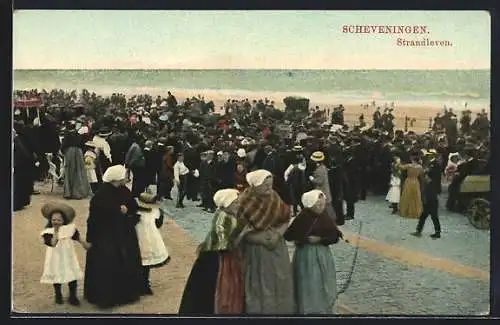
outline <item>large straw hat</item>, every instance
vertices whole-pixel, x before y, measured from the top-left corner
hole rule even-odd
[[[56,212],[59,212],[63,214],[69,223],[71,223],[74,219],[76,215],[75,210],[70,206],[64,203],[58,202],[49,202],[45,204],[41,207],[41,212],[44,218],[48,220],[50,220],[52,214]]]
[[[314,152],[311,156],[311,160],[316,161],[323,161],[325,158],[324,153],[320,151],[318,151]]]
[[[155,202],[155,195],[146,192],[139,194],[139,200],[143,203],[150,204]]]

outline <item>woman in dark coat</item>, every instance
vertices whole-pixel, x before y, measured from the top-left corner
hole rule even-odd
[[[32,172],[35,163],[33,155],[28,150],[19,136],[14,132],[13,136],[14,138],[14,162],[13,193],[14,205],[13,207],[14,211],[20,210],[30,204],[34,181],[33,180]]]
[[[139,219],[137,213],[138,205],[132,194],[125,185],[126,181],[126,169],[121,165],[116,165],[107,169],[103,177],[103,183],[90,202],[90,211],[87,223],[87,242],[91,243],[91,248],[87,251],[84,288],[84,296],[87,301],[102,308],[107,308],[137,301],[145,291],[140,251],[135,226]]]

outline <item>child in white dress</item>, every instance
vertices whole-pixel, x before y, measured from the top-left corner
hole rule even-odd
[[[90,245],[80,238],[80,233],[72,222],[75,214],[73,209],[67,205],[49,203],[42,206],[42,213],[48,220],[46,227],[41,234],[45,245],[47,245],[43,273],[40,282],[45,283],[53,284],[55,292],[55,303],[60,304],[64,303],[61,290],[62,284],[68,283],[69,291],[69,297],[68,301],[71,305],[78,306],[80,303],[76,295],[77,287],[77,280],[82,278],[83,276],[76,254],[73,241],[77,241],[87,250]]]
[[[136,229],[142,261],[145,293],[151,295],[153,294],[149,281],[150,269],[160,267],[168,263],[170,259],[169,253],[165,245],[159,229],[163,225],[164,217],[163,210],[154,207],[138,199],[140,220],[136,225]]]
[[[84,164],[88,180],[90,184],[93,193],[95,194],[99,185],[96,170],[96,163],[97,155],[95,151],[96,144],[91,141],[85,142],[86,150],[84,156]]]
[[[392,171],[390,181],[390,188],[385,199],[389,202],[392,209],[392,214],[396,214],[398,211],[398,205],[400,200],[401,192],[401,176],[400,171],[398,167],[400,164],[400,157],[395,157],[392,167]]]

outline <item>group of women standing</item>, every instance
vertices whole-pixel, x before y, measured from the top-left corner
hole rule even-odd
[[[247,174],[248,188],[241,192],[234,189],[223,189],[215,193],[214,201],[218,208],[214,217],[211,230],[198,248],[198,257],[195,262],[185,288],[179,310],[180,315],[235,314],[331,314],[336,300],[336,274],[333,256],[328,246],[337,242],[343,236],[326,210],[327,197],[321,190],[315,190],[305,193],[302,198],[305,209],[290,223],[290,209],[273,189],[273,175],[265,170],[257,170]],[[286,241],[296,242],[295,257],[291,263]]]

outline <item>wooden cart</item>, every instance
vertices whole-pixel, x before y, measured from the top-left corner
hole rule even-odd
[[[465,213],[472,225],[479,229],[490,229],[490,195],[491,191],[490,182],[490,175],[470,175],[465,178],[460,187],[460,195],[461,205],[467,207]]]

